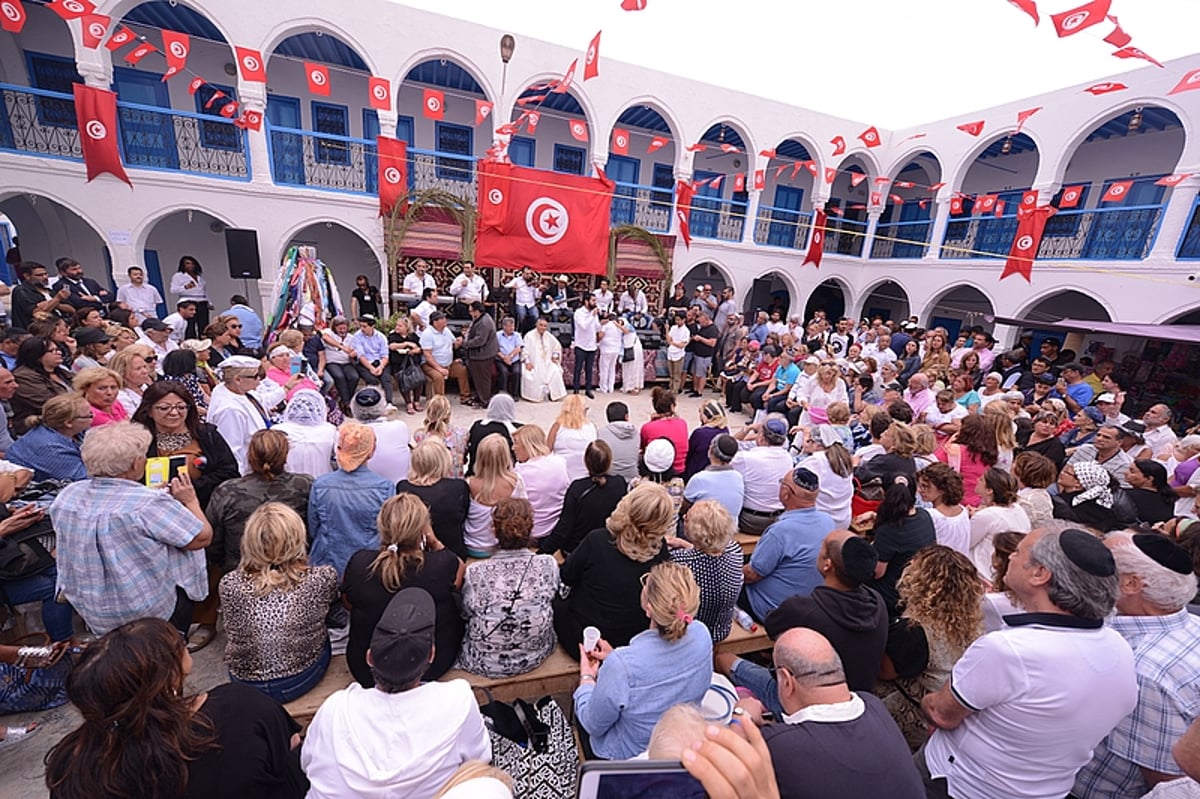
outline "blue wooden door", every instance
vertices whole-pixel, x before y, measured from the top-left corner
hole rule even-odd
[[[292,132],[301,130],[301,114],[298,98],[273,95],[268,95],[267,112],[267,120],[272,163],[272,173],[276,183],[292,185],[305,185],[304,152],[304,142],[301,134]],[[272,130],[272,128],[284,128],[288,130]]]
[[[803,198],[803,190],[791,186],[776,185],[767,243],[774,246],[789,247],[797,247],[797,230]]]
[[[146,249],[144,253],[144,265],[147,282],[157,288],[161,297],[166,299],[167,295],[162,276],[158,254],[156,250]],[[166,303],[158,303],[156,310],[158,318],[164,318],[168,314]]]
[[[638,182],[640,169],[640,160],[628,157],[610,154],[606,169],[607,177],[616,182],[611,209],[611,221],[613,225],[633,224],[636,213],[636,190],[635,186]]]
[[[692,202],[692,209],[689,219],[689,227],[690,235],[694,237],[716,238],[720,213],[721,186],[715,189],[708,182],[696,192]],[[716,177],[718,173],[695,171],[694,176],[695,181],[707,180]]]
[[[172,114],[148,110],[152,107],[171,109],[169,89],[157,74],[117,67],[114,71],[114,85],[119,101],[147,107],[141,108],[117,107],[124,160],[127,165],[168,170],[179,170],[179,161]]]

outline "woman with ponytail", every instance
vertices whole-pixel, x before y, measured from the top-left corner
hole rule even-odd
[[[350,606],[350,628],[346,654],[348,667],[357,681],[365,688],[374,687],[374,677],[365,657],[375,628],[392,598],[401,588],[420,587],[433,597],[436,609],[435,636],[435,657],[423,677],[424,681],[436,680],[454,665],[463,638],[464,626],[455,596],[463,584],[464,564],[434,535],[429,508],[417,495],[404,493],[392,497],[383,503],[377,518],[380,542],[379,550],[361,550],[352,555],[346,568],[342,586],[344,602]]]

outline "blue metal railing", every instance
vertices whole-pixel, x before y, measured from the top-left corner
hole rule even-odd
[[[812,212],[806,212],[760,204],[758,211],[754,233],[755,244],[801,250],[806,247],[813,216]]]
[[[117,101],[123,160],[126,166],[240,180],[250,180],[250,165],[248,141],[245,131],[234,125],[232,120],[217,116]]]
[[[876,228],[871,253],[871,258],[923,258],[927,252],[932,226],[931,220],[914,220],[914,221],[879,223]]]
[[[835,253],[859,258],[863,252],[866,235],[869,226],[867,221],[860,221],[832,215],[828,216],[826,224],[827,228],[824,249],[824,253]]]
[[[1060,211],[1048,220],[1038,254],[1038,259],[1107,260],[1141,260],[1147,257],[1155,241],[1166,203],[1148,205],[1103,207],[1092,209],[1073,209]],[[978,217],[954,218],[948,225],[941,252],[943,259],[1007,258],[1018,223],[1016,216]]]
[[[267,122],[267,136],[273,181],[277,184],[309,187],[356,194],[375,194],[377,190],[376,162],[377,154],[375,141],[277,126]]]
[[[0,150],[80,161],[82,157],[75,114],[73,95],[0,83]]]
[[[1193,202],[1193,206],[1188,223],[1184,229],[1178,245],[1176,257],[1181,260],[1200,260],[1200,195],[1197,195]]]
[[[612,225],[635,225],[656,232],[667,232],[670,228],[673,200],[673,189],[615,181],[615,186],[610,217]]]
[[[689,229],[691,237],[714,239],[725,241],[741,241],[743,233],[748,203],[711,197],[695,196],[693,200],[689,217]]]

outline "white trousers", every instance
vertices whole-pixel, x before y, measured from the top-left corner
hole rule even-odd
[[[615,387],[616,371],[617,362],[621,356],[621,352],[613,353],[599,352],[599,367],[598,390],[602,393],[612,393]]]

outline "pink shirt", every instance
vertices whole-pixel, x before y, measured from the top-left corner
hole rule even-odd
[[[643,450],[650,442],[659,438],[668,438],[675,447],[675,457],[673,468],[677,475],[681,475],[685,472],[688,444],[688,430],[687,423],[677,416],[673,416],[648,422],[641,427],[640,434],[641,449]]]
[[[93,416],[92,427],[98,427],[109,423],[121,421],[129,418],[129,414],[120,402],[114,402],[107,413],[95,406],[91,406]]]
[[[273,367],[267,369],[267,378],[275,382],[282,387],[292,378],[291,372]],[[286,397],[289,401],[295,393],[304,389],[309,389],[320,392],[320,387],[307,377],[303,377],[286,393]]]

